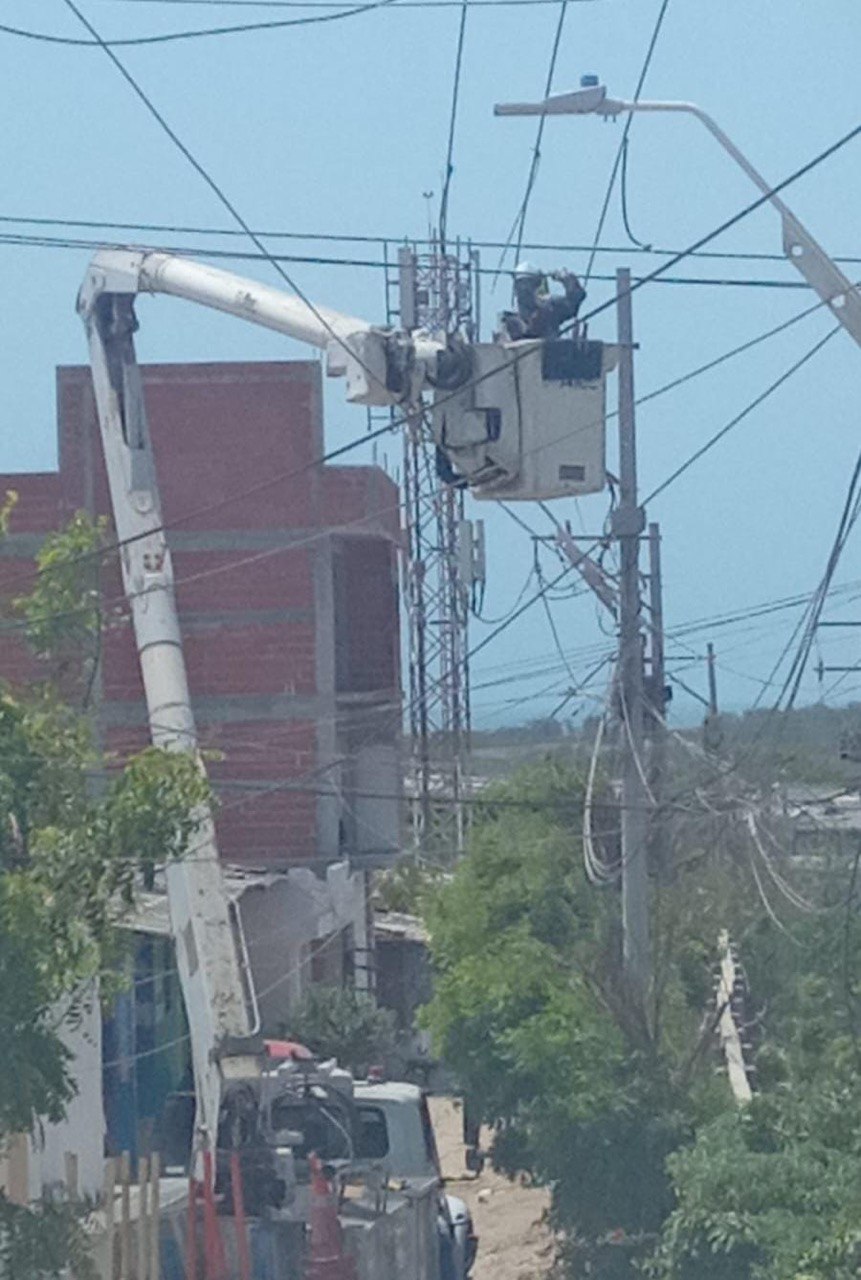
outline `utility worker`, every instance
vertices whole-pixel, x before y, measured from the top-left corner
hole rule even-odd
[[[517,311],[503,313],[502,322],[509,340],[556,338],[565,321],[575,319],[586,294],[577,276],[565,270],[553,271],[549,278],[563,285],[563,293],[550,293],[547,276],[538,268],[524,261],[516,267],[514,273],[514,292]]]

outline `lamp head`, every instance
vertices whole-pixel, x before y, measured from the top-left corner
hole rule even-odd
[[[587,82],[581,89],[550,97],[541,102],[531,103],[508,103],[498,104],[493,108],[496,116],[537,115],[604,114],[602,110],[607,94],[606,87],[598,83],[597,76],[587,76],[582,78]]]

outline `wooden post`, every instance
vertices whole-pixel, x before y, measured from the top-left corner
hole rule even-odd
[[[150,1270],[148,1280],[160,1280],[160,1158],[158,1154],[152,1154],[150,1165],[150,1177],[151,1181],[150,1200]]]
[[[103,1194],[105,1222],[105,1248],[108,1270],[108,1280],[113,1280],[115,1272],[114,1262],[115,1208],[115,1195],[117,1175],[117,1161],[113,1158],[109,1158],[105,1163],[104,1171]]]
[[[120,1235],[120,1271],[119,1280],[131,1280],[131,1265],[132,1245],[130,1199],[131,1164],[129,1151],[122,1153],[121,1163],[121,1212]]]
[[[138,1219],[137,1242],[137,1280],[148,1280],[149,1264],[150,1226],[148,1209],[149,1175],[149,1163],[146,1158],[140,1157],[138,1163]]]

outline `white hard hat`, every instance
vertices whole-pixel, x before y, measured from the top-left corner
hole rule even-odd
[[[515,277],[521,277],[542,276],[543,274],[539,267],[527,261],[518,263],[514,270]]]

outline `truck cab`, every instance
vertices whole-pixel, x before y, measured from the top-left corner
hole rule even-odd
[[[442,1280],[466,1280],[475,1260],[478,1242],[470,1213],[464,1201],[445,1192],[434,1132],[426,1096],[418,1086],[402,1082],[355,1082],[356,1158],[382,1164],[391,1179],[420,1182],[435,1178],[440,1188],[440,1212],[441,1272]]]

